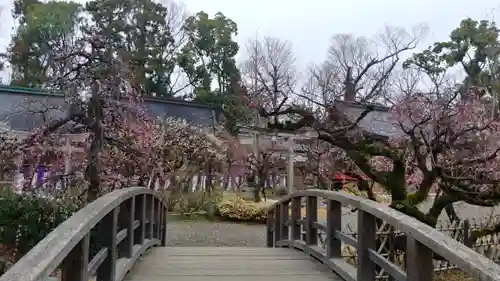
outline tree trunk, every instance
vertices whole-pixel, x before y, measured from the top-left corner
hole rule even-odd
[[[101,186],[101,180],[100,176],[101,168],[101,164],[100,157],[102,149],[103,137],[103,133],[101,125],[102,112],[102,108],[100,104],[98,93],[98,85],[93,82],[92,89],[92,95],[88,107],[88,118],[93,121],[91,129],[93,136],[91,141],[90,150],[87,157],[87,161],[86,178],[89,183],[88,192],[88,202],[91,202],[95,200],[100,196]]]

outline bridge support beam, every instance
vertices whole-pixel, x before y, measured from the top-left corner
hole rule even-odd
[[[115,208],[112,212],[105,216],[103,220],[99,223],[98,228],[98,234],[97,239],[102,240],[98,242],[100,242],[101,248],[107,248],[107,253],[106,257],[102,263],[99,267],[97,271],[97,280],[115,280],[116,275],[117,245],[118,219],[119,212],[119,208]]]
[[[326,236],[327,234],[326,241],[326,254],[328,258],[341,257],[342,241],[336,237],[336,233],[342,231],[342,225],[341,221],[342,217],[341,208],[341,203],[333,200],[328,200],[327,207],[327,225]]]
[[[375,269],[375,264],[370,258],[369,253],[369,249],[376,249],[376,217],[369,213],[358,209],[358,224],[357,251],[358,264],[357,271],[357,280],[370,281],[375,281],[376,274]]]
[[[433,257],[433,251],[415,239],[411,237],[407,237],[406,259],[407,267],[406,271],[407,273],[407,281],[421,281],[432,280],[434,272]]]
[[[301,199],[302,198],[298,197],[296,198],[292,198],[291,203],[291,240],[300,240],[301,238],[301,226],[299,225],[299,221],[301,218]]]
[[[134,244],[138,244],[140,245],[144,244],[144,241],[146,237],[146,196],[147,195],[143,194],[137,196],[135,202],[135,216],[136,220],[139,220],[139,225],[136,229],[134,236]]]
[[[288,240],[290,236],[289,233],[289,228],[288,223],[290,215],[289,214],[290,209],[289,206],[289,202],[286,202],[280,206],[281,224],[281,228],[280,233],[281,235],[280,240]]]
[[[61,281],[86,281],[89,279],[88,272],[89,254],[90,240],[90,236],[88,233],[77,245],[64,260],[62,266],[62,272]]]
[[[318,231],[316,227],[314,225],[317,221],[318,215],[317,217],[318,205],[317,197],[313,196],[309,196],[305,198],[307,198],[306,205],[306,241],[307,245],[317,245],[318,237]]]

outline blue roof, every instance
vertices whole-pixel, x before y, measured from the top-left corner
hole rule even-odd
[[[10,129],[18,131],[30,131],[46,122],[42,116],[49,116],[52,118],[60,118],[66,116],[66,111],[69,105],[62,93],[57,93],[36,89],[5,86],[0,86],[0,122],[6,123]],[[144,104],[145,108],[152,117],[171,117],[183,119],[194,125],[209,127],[213,125],[213,110],[208,106],[181,100],[152,98],[144,98]]]

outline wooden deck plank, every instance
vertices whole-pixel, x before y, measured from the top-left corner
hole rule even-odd
[[[261,281],[292,281],[306,278],[310,281],[334,281],[343,280],[325,266],[307,255],[294,250],[278,248],[224,247],[219,248],[213,247],[165,247],[152,249],[140,259],[125,278],[126,281],[158,281],[163,280],[184,281],[249,281],[257,278]]]
[[[290,251],[289,249],[281,248],[274,248],[252,247],[168,247],[168,257],[175,256],[215,256],[224,257],[239,256],[237,257],[246,256],[253,256],[258,255],[261,257],[265,256],[272,257],[297,257],[304,258],[304,254],[297,251]]]

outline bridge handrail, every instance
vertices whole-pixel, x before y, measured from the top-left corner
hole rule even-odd
[[[340,192],[313,189],[295,192],[281,199],[269,207],[267,219],[267,247],[287,247],[299,249],[319,259],[347,281],[360,281],[375,280],[375,266],[379,266],[396,280],[421,281],[433,280],[434,267],[433,262],[434,252],[454,264],[460,269],[476,280],[487,281],[500,280],[500,266],[491,260],[443,233],[423,223],[392,208],[365,198]],[[377,230],[376,224],[377,218],[384,221],[406,234],[406,270],[404,271],[377,252],[376,248]],[[357,239],[341,232],[342,205],[348,205],[357,209],[358,234]],[[342,242],[357,248],[357,267],[352,266],[341,258]],[[317,217],[318,197],[327,200],[326,213],[326,225],[319,222]],[[326,251],[317,245],[318,230],[324,231],[326,235]],[[302,198],[306,197],[306,219],[301,218]],[[305,227],[305,238],[301,233],[301,226]]]
[[[61,281],[88,281],[90,277],[96,274],[98,280],[121,281],[138,258],[150,247],[166,244],[166,207],[161,198],[157,196],[153,190],[142,187],[131,187],[111,192],[101,197],[80,210],[62,223],[41,241],[0,277],[0,281],[35,281],[46,280],[57,268],[61,269]],[[99,251],[93,257],[89,257],[91,238],[91,230],[97,226]]]

